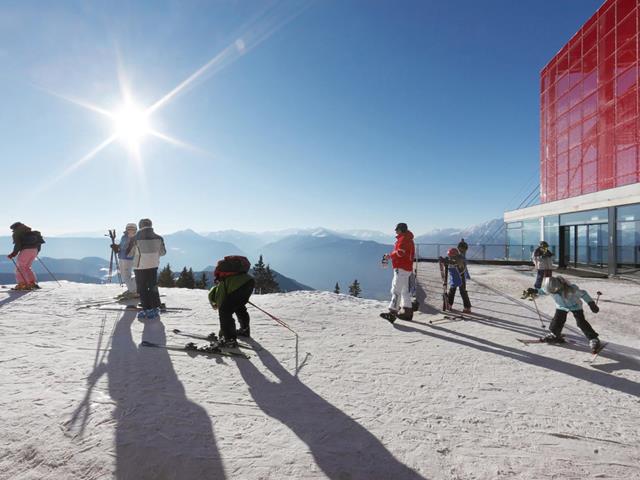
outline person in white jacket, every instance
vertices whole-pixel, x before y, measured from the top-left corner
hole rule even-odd
[[[152,223],[150,219],[141,219],[138,224],[139,230],[130,244],[127,250],[127,254],[133,253],[133,265],[136,281],[137,291],[140,295],[140,301],[143,309],[138,315],[139,318],[156,318],[159,314],[159,310],[161,305],[159,293],[157,285],[157,279],[160,257],[166,255],[166,250],[163,238],[155,233],[152,227]]]
[[[120,273],[127,289],[127,290],[118,296],[119,299],[138,298],[136,283],[135,278],[133,275],[133,252],[127,253],[129,245],[133,241],[137,231],[137,225],[134,223],[128,223],[122,236],[119,244],[112,245],[112,248],[117,255],[118,253]]]

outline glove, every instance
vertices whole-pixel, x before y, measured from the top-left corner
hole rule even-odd
[[[594,303],[596,302],[592,301],[588,303],[588,304],[590,308],[593,313],[598,313],[599,311],[599,307]]]
[[[530,295],[537,295],[538,291],[538,289],[534,288],[528,288],[526,291],[527,294]]]
[[[12,253],[8,255],[7,256],[8,259],[13,259],[16,255]]]
[[[114,253],[119,253],[120,249],[119,245],[117,244],[112,244],[111,247]]]

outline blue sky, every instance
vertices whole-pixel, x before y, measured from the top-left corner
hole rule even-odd
[[[0,86],[2,93],[0,164],[5,205],[0,218],[7,225],[19,220],[49,234],[117,228],[142,217],[151,217],[161,233],[190,228],[200,231],[231,229],[258,231],[298,227],[359,228],[391,231],[397,222],[404,221],[418,234],[434,228],[468,226],[500,216],[505,209],[514,209],[535,184],[538,172],[539,71],[600,5],[600,0],[498,1],[258,1],[42,2],[18,0],[0,4]],[[123,78],[137,104],[147,108],[209,62],[211,66],[148,117],[153,129],[193,147],[189,149],[148,135],[140,140],[140,164],[129,146],[118,139],[67,175],[61,174],[116,131],[113,119],[60,97],[73,98],[113,112],[123,103],[119,79]],[[212,60],[225,51],[223,61]]]

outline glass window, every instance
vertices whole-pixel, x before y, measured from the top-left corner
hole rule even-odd
[[[617,208],[617,217],[618,221],[640,221],[640,204],[634,204],[632,205],[622,206]]]
[[[640,268],[640,204],[634,204],[617,208],[617,224],[616,228],[617,258],[618,267],[622,269],[629,268]]]
[[[591,224],[608,222],[608,209],[599,209],[560,215],[560,225],[566,225]]]

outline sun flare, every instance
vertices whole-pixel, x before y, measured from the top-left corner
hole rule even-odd
[[[143,138],[151,133],[151,129],[147,112],[133,104],[125,104],[113,114],[113,119],[116,137],[130,146],[137,146]]]

